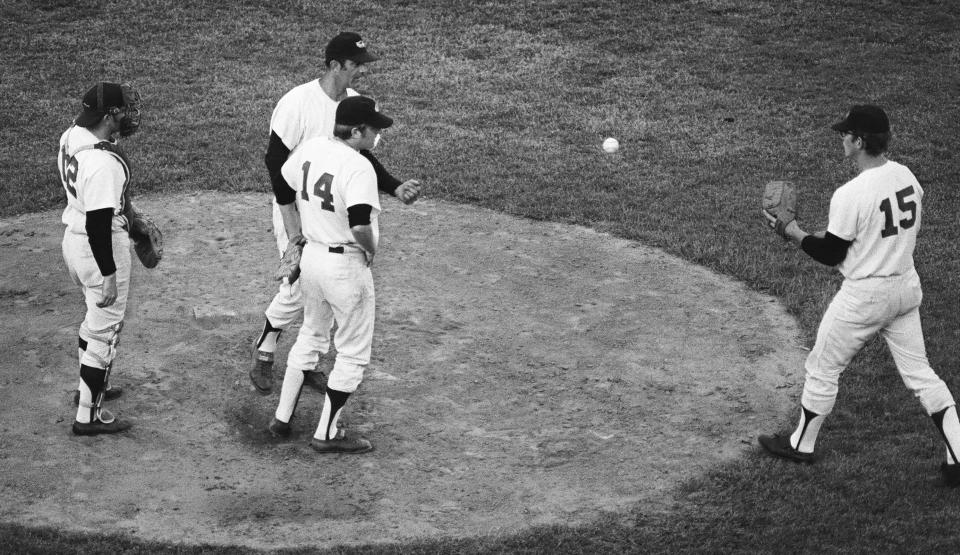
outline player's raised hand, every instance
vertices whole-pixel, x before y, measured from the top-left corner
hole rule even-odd
[[[395,196],[405,204],[412,204],[419,198],[421,191],[421,183],[417,180],[412,179],[406,181],[397,187]]]

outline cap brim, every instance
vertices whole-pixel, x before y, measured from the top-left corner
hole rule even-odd
[[[849,122],[845,119],[831,125],[831,129],[838,132],[845,132],[851,130]]]
[[[365,51],[349,59],[354,62],[359,64],[362,63],[367,63],[374,62],[380,59],[369,52]]]
[[[105,115],[94,111],[84,110],[76,117],[75,121],[76,125],[83,127],[91,127],[97,123]]]
[[[366,123],[370,126],[379,129],[384,129],[388,128],[393,125],[393,119],[385,115],[376,112],[374,118],[370,121]]]

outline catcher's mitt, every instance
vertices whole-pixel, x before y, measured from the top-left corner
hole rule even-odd
[[[796,218],[796,210],[797,198],[796,189],[791,181],[776,180],[768,182],[765,186],[762,202],[762,212],[770,227],[781,237],[785,237],[785,227]]]
[[[282,256],[274,277],[277,282],[286,278],[288,283],[292,284],[299,278],[300,272],[300,262],[305,241],[303,238],[290,241]]]
[[[141,263],[147,268],[155,268],[163,257],[163,237],[161,232],[152,220],[142,213],[132,210],[127,213],[128,225],[128,233],[134,244],[134,249]]]

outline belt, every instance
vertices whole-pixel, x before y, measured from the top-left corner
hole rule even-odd
[[[343,246],[339,246],[335,247],[331,246],[332,247],[328,247],[328,252],[333,253],[342,254],[346,251],[345,250]]]

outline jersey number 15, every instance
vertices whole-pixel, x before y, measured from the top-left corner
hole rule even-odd
[[[909,217],[898,220],[901,228],[908,229],[912,227],[916,221],[917,209],[917,203],[909,198],[915,193],[913,186],[909,186],[896,192],[895,194],[900,213],[903,214],[909,213]],[[879,209],[884,215],[884,225],[880,236],[884,238],[898,234],[899,230],[894,220],[894,214],[891,199],[887,198],[880,203]]]
[[[332,183],[334,176],[328,173],[323,173],[316,181],[313,185],[312,190],[313,197],[319,198],[321,202],[321,209],[333,212],[335,211],[332,192]],[[308,183],[307,179],[311,163],[307,160],[302,166],[303,181],[301,192],[301,198],[306,201],[310,201],[310,195],[308,192]]]

